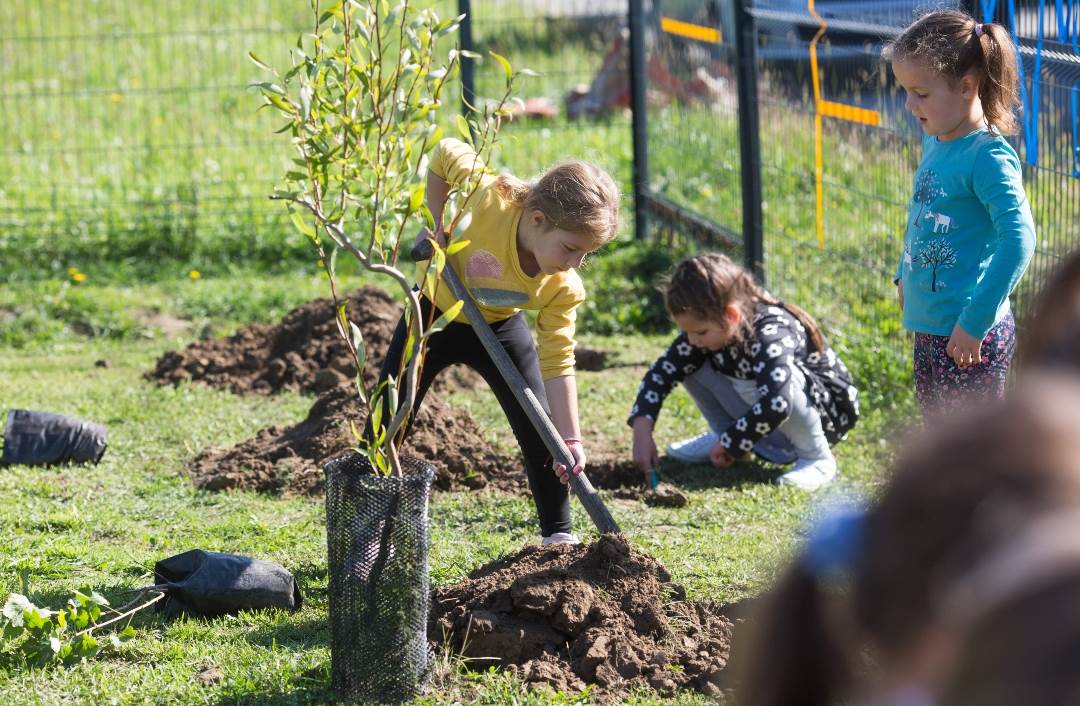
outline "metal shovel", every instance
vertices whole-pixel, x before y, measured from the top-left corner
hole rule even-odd
[[[524,293],[488,288],[479,288],[470,293],[448,262],[442,272],[442,278],[454,296],[462,301],[464,313],[502,376],[509,386],[554,460],[569,469],[575,465],[574,458],[536,397],[498,340],[474,302],[474,295],[483,305],[515,307],[525,303],[528,297]],[[583,472],[576,476],[571,475],[569,480],[571,487],[595,525],[602,534],[617,533],[621,531],[592,484]],[[433,247],[428,238],[421,238],[412,249],[411,254],[414,261],[428,260],[432,256]]]

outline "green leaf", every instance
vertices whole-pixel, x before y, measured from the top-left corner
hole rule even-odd
[[[122,641],[126,641],[131,639],[136,636],[136,631],[131,625],[127,625],[125,628],[117,633],[116,634]]]
[[[276,84],[268,82],[257,82],[255,83],[248,84],[249,87],[256,87],[269,92],[283,97],[287,95],[286,91],[281,87]]]
[[[352,336],[353,345],[356,351],[357,358],[356,363],[358,368],[361,372],[366,362],[366,351],[362,332],[356,324],[350,321],[349,323]]]
[[[513,70],[509,61],[501,55],[493,51],[489,51],[490,55],[497,60],[502,67],[507,81],[511,80],[513,76]]]
[[[304,235],[313,241],[316,240],[316,233],[314,229],[304,221],[300,214],[294,211],[290,211],[290,218],[295,227]]]
[[[455,121],[459,134],[463,137],[465,141],[471,143],[472,139],[472,134],[470,131],[469,125],[465,117],[460,114],[455,116]]]
[[[312,91],[311,87],[307,85],[303,85],[300,89],[301,111],[301,118],[305,121],[309,118],[311,107]]]
[[[425,195],[425,186],[421,184],[414,187],[410,195],[409,206],[409,212],[411,213],[417,211],[423,203]]]
[[[447,256],[452,256],[466,247],[472,242],[469,240],[458,240],[448,245],[446,252]]]
[[[100,650],[97,642],[90,633],[85,633],[75,639],[72,646],[74,655],[85,658],[93,656]]]
[[[21,627],[24,625],[24,612],[28,610],[32,610],[37,607],[25,596],[17,593],[11,593],[2,610],[3,617],[7,619],[12,626]]]
[[[430,329],[426,332],[425,337],[429,336],[445,329],[447,325],[455,319],[461,311],[464,305],[464,301],[458,300],[441,315],[433,324]]]
[[[256,56],[253,51],[249,51],[248,54],[249,58],[258,66],[263,69],[269,71],[273,71],[272,67],[268,65]]]

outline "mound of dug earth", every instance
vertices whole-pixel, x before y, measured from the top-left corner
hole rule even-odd
[[[532,546],[476,570],[463,582],[434,591],[428,637],[435,643],[449,642],[451,648],[472,659],[468,664],[482,668],[492,665],[511,670],[527,682],[571,693],[595,684],[593,694],[604,701],[615,701],[634,687],[645,686],[668,694],[679,688],[695,689],[714,696],[721,693],[722,674],[729,657],[733,623],[710,604],[685,601],[685,593],[657,560],[632,550],[623,536],[608,535],[589,545]]]
[[[365,416],[352,386],[333,388],[320,396],[303,422],[291,427],[274,426],[261,431],[253,438],[227,450],[206,449],[192,461],[188,469],[197,486],[214,490],[237,488],[287,494],[314,494],[323,492],[323,465],[328,460],[349,453],[356,443],[349,426],[350,419],[362,431]],[[502,490],[519,492],[526,487],[525,473],[519,459],[497,455],[468,412],[450,407],[433,392],[429,392],[401,453],[429,461],[436,469],[435,487],[441,490],[490,487]]]
[[[351,382],[357,370],[347,348],[337,329],[335,307],[332,299],[324,297],[290,311],[278,325],[250,324],[228,337],[195,341],[184,350],[164,353],[147,377],[165,384],[193,381],[240,394],[250,393],[271,394],[283,391],[320,392]],[[401,307],[382,288],[365,286],[347,295],[346,309],[349,319],[362,331],[369,357],[365,365],[365,379],[374,380],[401,313]]]
[[[166,384],[197,382],[239,394],[273,394],[283,390],[319,393],[352,382],[356,371],[354,362],[337,328],[335,306],[331,298],[313,300],[289,312],[278,325],[250,324],[228,337],[195,341],[182,351],[169,351],[159,358],[154,369],[146,374],[147,379]],[[365,384],[374,382],[402,310],[402,306],[380,287],[367,285],[350,293],[345,299],[347,316],[360,330],[366,345]],[[448,382],[464,388],[473,388],[481,382],[480,376],[470,369],[459,365],[440,375],[435,382],[435,389],[446,389]],[[580,347],[577,351],[580,369],[599,370],[603,368],[607,353]]]

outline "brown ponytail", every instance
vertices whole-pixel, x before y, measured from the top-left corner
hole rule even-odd
[[[1021,107],[1018,89],[1019,84],[1016,55],[1013,44],[1006,29],[999,24],[982,24],[982,36],[978,40],[983,54],[982,77],[979,86],[979,96],[986,120],[991,127],[1001,134],[1014,134],[1019,131],[1017,114]]]

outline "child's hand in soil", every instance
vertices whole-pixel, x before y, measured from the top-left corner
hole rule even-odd
[[[658,462],[658,451],[652,433],[653,426],[652,421],[642,416],[634,419],[633,426],[632,459],[634,464],[644,475],[646,488],[651,485],[651,472]]]
[[[711,448],[709,454],[712,465],[718,468],[725,468],[730,466],[736,461],[721,443],[717,441]]]

